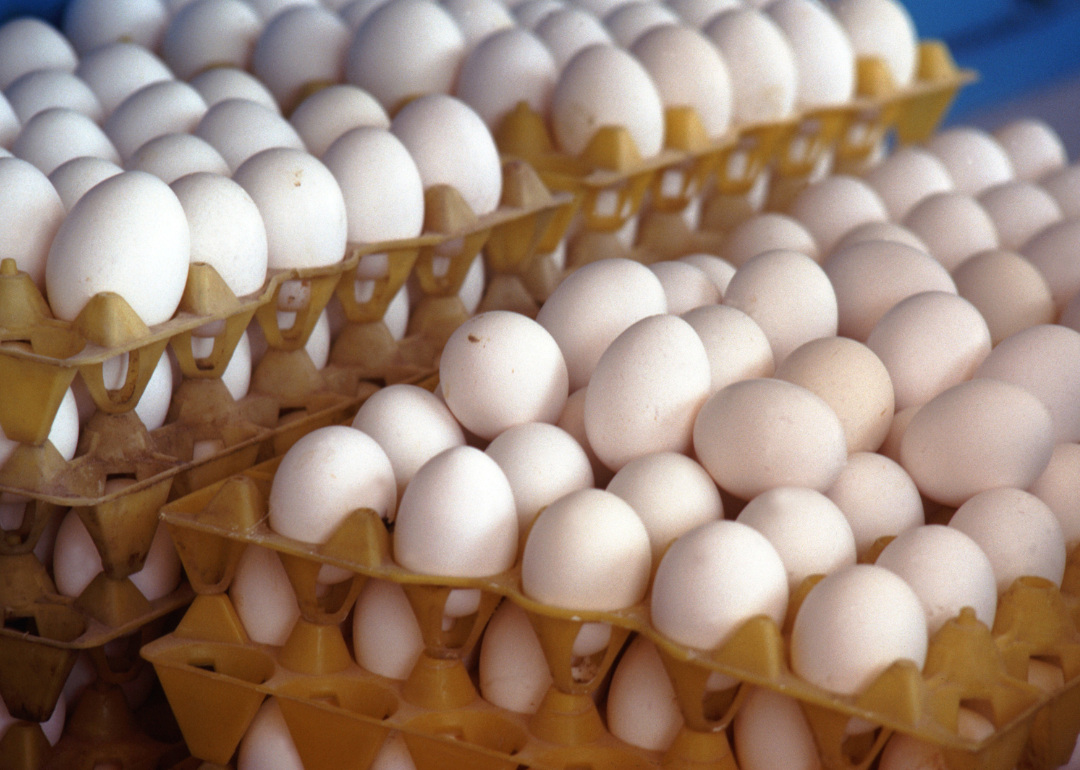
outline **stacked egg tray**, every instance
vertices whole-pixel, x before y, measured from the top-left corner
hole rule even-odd
[[[0,694],[12,715],[26,722],[0,745],[0,767],[70,767],[75,757],[112,756],[126,770],[153,765],[168,746],[131,731],[130,715],[103,728],[92,716],[117,710],[99,703],[82,709],[91,725],[50,752],[38,724],[50,716],[79,653],[93,650],[104,693],[120,681],[103,658],[105,645],[138,634],[140,646],[161,632],[163,619],[190,604],[194,594],[186,583],[166,597],[149,603],[128,578],[144,564],[163,504],[280,454],[309,431],[349,419],[380,382],[414,379],[433,369],[445,338],[466,315],[456,294],[469,265],[483,247],[511,274],[550,239],[557,243],[568,220],[569,195],[551,195],[524,162],[506,163],[503,206],[478,219],[452,187],[428,190],[426,234],[412,240],[354,247],[342,262],[328,267],[275,272],[259,293],[237,298],[209,265],[192,264],[181,310],[168,322],[148,328],[118,295],[99,294],[72,324],[55,320],[33,282],[8,259],[0,270],[0,419],[6,436],[21,443],[0,470],[0,492],[29,500],[21,524],[0,539],[0,600],[5,608],[0,637]],[[33,552],[45,528],[68,508],[76,508],[101,556],[104,572],[75,599],[59,596],[50,574]],[[82,377],[99,411],[82,429],[77,457],[66,462],[47,437],[63,396],[77,375]],[[185,378],[172,399],[167,424],[149,433],[133,412],[159,360],[171,344]],[[270,347],[252,377],[252,394],[234,402],[220,378],[251,319],[257,319]],[[303,348],[319,316],[336,292],[348,322],[334,345],[331,364],[318,371]],[[414,272],[425,295],[413,317],[420,330],[395,343],[381,320],[389,301]],[[124,353],[129,357],[125,383],[114,391],[105,388],[102,363]],[[385,267],[380,277],[363,279],[363,302],[356,271],[367,256]],[[194,356],[191,337],[213,331],[215,348],[207,358]],[[200,457],[194,453],[197,441],[220,440],[225,448]],[[296,313],[290,329],[278,325],[278,309],[284,305]],[[133,482],[118,491],[107,491],[106,482],[117,477]],[[280,297],[302,297],[297,307]]]
[[[819,577],[809,577],[793,596],[783,628],[764,615],[750,619],[716,650],[691,649],[668,640],[649,625],[648,601],[618,612],[573,612],[537,603],[522,593],[519,568],[484,579],[437,577],[407,571],[392,561],[392,534],[372,510],[355,510],[324,545],[310,545],[276,534],[267,526],[267,501],[279,458],[166,505],[162,511],[197,597],[175,631],[144,646],[141,654],[153,664],[193,758],[184,767],[214,768],[228,764],[265,697],[276,697],[304,766],[309,770],[368,769],[390,733],[399,732],[417,768],[532,768],[608,770],[627,768],[737,769],[728,729],[751,684],[774,689],[798,699],[812,729],[823,766],[832,770],[870,767],[893,732],[909,734],[940,747],[951,769],[1009,770],[1016,767],[1050,770],[1069,760],[1080,726],[1080,548],[1072,553],[1062,589],[1041,578],[1021,578],[1000,598],[994,628],[989,630],[967,608],[933,636],[923,671],[909,661],[897,661],[856,697],[834,695],[798,678],[791,671],[787,650],[791,624],[802,599]],[[637,749],[608,734],[593,699],[632,633],[655,641],[678,698],[686,724],[666,753]],[[527,611],[555,682],[534,715],[517,714],[481,701],[466,663],[500,601],[512,601]],[[369,576],[402,584],[419,623],[426,649],[408,678],[400,683],[363,670],[354,662],[340,628]],[[250,543],[276,550],[296,594],[301,615],[281,648],[251,642],[227,594],[240,556]],[[611,624],[610,645],[588,658],[574,658],[572,645],[583,623]],[[480,589],[482,599],[475,614],[444,625],[444,606],[452,589]],[[956,734],[961,706],[983,713],[997,728],[988,738],[973,742]],[[1027,683],[1028,663],[1034,658],[1062,668],[1064,686],[1049,694]],[[320,597],[316,591],[318,571],[327,563],[355,573]],[[714,671],[735,677],[743,684],[719,694],[708,692],[707,683]],[[845,731],[853,717],[873,724],[877,730],[848,740]]]

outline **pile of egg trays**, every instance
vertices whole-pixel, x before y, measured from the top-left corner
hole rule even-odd
[[[176,630],[144,647],[141,654],[153,664],[193,757],[219,766],[228,763],[265,697],[275,697],[307,770],[367,770],[391,732],[398,730],[418,770],[546,768],[738,770],[727,731],[751,683],[781,691],[800,700],[826,769],[868,768],[895,730],[940,746],[950,767],[1008,770],[1017,766],[1050,770],[1068,760],[1080,726],[1080,548],[1071,554],[1062,590],[1040,578],[1020,578],[1000,599],[992,631],[966,609],[933,637],[922,673],[910,660],[895,663],[856,697],[833,695],[796,677],[788,665],[787,640],[799,603],[820,576],[809,576],[794,594],[783,628],[764,615],[750,619],[717,650],[696,650],[673,643],[650,626],[647,602],[616,612],[571,612],[532,601],[521,591],[520,568],[484,579],[430,577],[403,569],[391,560],[391,536],[373,510],[355,510],[323,546],[301,543],[269,530],[266,505],[278,459],[167,505],[162,512],[198,596]],[[592,698],[624,645],[635,632],[655,641],[678,698],[686,724],[666,753],[635,748],[607,733]],[[512,601],[527,611],[555,682],[534,715],[517,714],[479,700],[465,663],[500,601]],[[364,671],[353,659],[342,634],[343,623],[368,576],[402,584],[419,624],[426,649],[404,683]],[[250,543],[277,551],[295,592],[301,615],[281,648],[250,641],[227,593],[242,553]],[[991,711],[997,731],[980,742],[959,738],[954,727],[961,705]],[[613,626],[610,645],[585,661],[573,657],[573,643],[583,623],[602,622]],[[1068,685],[1049,695],[1026,682],[1028,661],[1036,657],[1060,664]],[[451,589],[476,588],[483,592],[477,612],[445,628],[443,609]],[[707,699],[707,680],[716,671],[744,682],[723,704]],[[320,598],[315,589],[322,564],[344,567],[355,574]],[[871,739],[845,743],[845,728],[854,716],[880,726]]]

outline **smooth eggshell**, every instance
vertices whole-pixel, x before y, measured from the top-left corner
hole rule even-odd
[[[937,133],[926,144],[926,149],[936,155],[946,166],[958,192],[970,195],[977,195],[987,188],[1013,179],[1015,174],[1010,158],[1001,145],[988,133],[970,126],[957,126]]]
[[[1067,548],[1070,552],[1080,544],[1080,444],[1072,443],[1055,445],[1049,464],[1044,471],[1028,490],[1048,505],[1057,518],[1062,529]]]
[[[453,17],[465,39],[467,49],[471,51],[483,40],[498,31],[516,26],[514,19],[507,5],[497,0],[444,0],[441,4]]]
[[[719,303],[721,299],[720,293],[715,284],[704,271],[694,265],[672,260],[666,260],[651,264],[649,268],[656,274],[664,288],[669,314],[681,315],[695,308]]]
[[[648,532],[640,519],[628,504],[613,494],[598,489],[585,489],[565,495],[547,507],[536,519],[526,541],[521,564],[522,591],[530,598],[556,607],[586,611],[612,611],[632,605],[644,599],[652,566]]]
[[[152,50],[159,46],[168,20],[168,11],[162,0],[128,0],[104,2],[100,0],[72,0],[64,9],[61,28],[75,49],[81,55],[114,41],[127,40],[143,45]]]
[[[302,140],[290,123],[279,114],[262,104],[247,98],[231,97],[211,105],[199,121],[193,133],[213,146],[235,172],[248,160],[265,150],[273,148],[279,150],[289,149],[298,152],[303,152],[305,148]]]
[[[752,687],[734,718],[735,751],[740,770],[775,770],[782,767],[791,770],[819,770],[821,766],[818,750],[809,724],[797,699],[764,687]]]
[[[424,649],[424,644],[418,621],[401,584],[386,580],[372,578],[366,581],[357,599],[353,614],[353,651],[358,664],[366,670],[391,679],[403,680],[408,677]]]
[[[874,57],[885,64],[896,86],[905,87],[915,79],[918,54],[918,38],[913,20],[903,4],[897,0],[836,0],[828,6],[844,28],[856,55],[861,58]]]
[[[736,270],[735,266],[726,260],[716,255],[705,253],[694,253],[683,256],[674,261],[692,265],[703,271],[716,288],[721,299]]]
[[[836,245],[832,254],[851,246],[869,241],[882,241],[902,244],[923,252],[928,252],[926,245],[919,237],[906,227],[892,222],[869,222],[855,228],[847,233]]]
[[[1080,165],[1071,165],[1051,172],[1040,178],[1039,184],[1053,196],[1058,203],[1065,217],[1072,218],[1080,215]]]
[[[881,454],[869,452],[857,452],[850,455],[846,464],[832,485],[824,492],[840,509],[846,517],[854,535],[858,556],[863,557],[880,537],[896,535],[924,523],[923,505],[915,482],[897,462]]]
[[[13,258],[18,269],[26,272],[40,289],[44,289],[47,258],[52,241],[65,216],[65,205],[47,176],[30,162],[16,158],[0,157],[0,186],[5,192],[0,198],[0,253],[5,258]]]
[[[586,453],[593,472],[594,481],[597,487],[604,487],[615,474],[601,462],[589,444],[585,430],[584,415],[584,406],[587,393],[587,386],[571,393],[556,424],[571,435],[579,443]]]
[[[282,114],[280,108],[270,91],[255,76],[244,70],[230,66],[218,66],[205,70],[191,78],[190,83],[203,97],[209,107],[213,107],[221,102],[232,99],[241,99],[257,103],[276,115]],[[278,128],[279,135],[283,138],[289,138],[288,132]]]
[[[207,104],[199,92],[189,84],[177,79],[152,83],[131,94],[115,108],[103,124],[103,128],[122,159],[127,159],[149,140],[168,133],[189,133],[194,131],[207,110]]]
[[[739,224],[727,234],[721,246],[720,255],[738,268],[751,258],[766,251],[781,249],[800,252],[819,262],[821,256],[813,237],[803,224],[791,217],[784,214],[773,212],[765,212],[750,217]]]
[[[144,86],[154,82],[168,80],[173,77],[171,70],[151,51],[136,42],[121,41],[112,43],[83,54],[74,73],[84,80],[96,94],[106,115],[130,95]]]
[[[180,133],[171,133],[156,137],[143,145],[126,161],[126,167],[130,170],[139,170],[154,174],[170,185],[179,178],[196,172],[205,172],[227,176],[232,173],[228,164],[218,151],[206,141],[192,134]]]
[[[572,4],[564,7],[553,9],[535,24],[533,31],[551,52],[558,71],[563,71],[575,55],[591,45],[600,44],[617,45],[598,17],[587,9],[576,4]]]
[[[635,46],[637,40],[653,29],[661,27],[671,27],[681,24],[678,15],[664,3],[653,0],[630,0],[630,2],[623,2],[603,16],[602,22],[616,44],[629,50]],[[641,57],[635,52],[635,56]]]
[[[857,226],[873,221],[885,221],[889,219],[889,214],[882,200],[871,186],[859,178],[845,175],[833,175],[811,184],[798,193],[791,205],[788,213],[803,224],[811,234],[823,254],[829,254],[841,238]]]
[[[928,646],[927,626],[922,605],[914,591],[899,577],[885,568],[872,565],[853,565],[826,577],[807,594],[796,616],[791,637],[791,664],[794,672],[811,683],[835,693],[851,695],[859,693],[896,660],[905,659],[913,661],[919,670],[924,664]]]
[[[99,157],[120,164],[121,157],[104,131],[88,117],[81,113],[65,107],[53,107],[41,111],[25,124],[11,146],[11,152],[14,156],[29,161],[47,175],[67,161],[83,155]]]
[[[70,72],[74,70],[78,61],[78,56],[68,39],[52,25],[39,18],[29,15],[8,19],[0,28],[0,90],[4,90],[19,77],[35,70],[51,68]]]
[[[701,408],[694,425],[694,447],[699,460],[721,487],[739,498],[748,500],[770,488],[778,486],[802,486],[822,491],[832,485],[846,462],[847,453],[842,424],[833,410],[819,396],[800,386],[776,379],[753,379],[734,383],[717,392]]]
[[[320,89],[303,100],[290,115],[289,120],[312,154],[325,160],[324,155],[329,147],[346,132],[357,127],[366,126],[389,129],[390,120],[384,109],[369,93],[351,84],[334,84]],[[387,182],[394,178],[388,177]]]
[[[809,109],[844,104],[852,98],[855,86],[855,52],[844,28],[833,14],[823,5],[813,0],[774,0],[764,8],[788,38],[796,61],[797,77],[796,102],[801,109]]]
[[[249,725],[240,743],[237,756],[237,770],[258,770],[262,768],[273,767],[277,770],[303,770],[304,766],[277,701],[274,697],[268,697],[262,704]]]
[[[72,321],[96,293],[110,291],[120,294],[147,325],[159,324],[171,318],[180,301],[187,278],[190,247],[189,229],[183,208],[173,192],[161,180],[144,172],[132,171],[116,175],[100,183],[82,197],[61,224],[51,245],[46,268],[46,283],[50,305],[57,316]]]
[[[990,331],[992,344],[996,345],[1011,335],[1035,325],[1052,323],[1057,313],[1049,286],[1037,268],[1030,261],[1012,251],[990,250],[968,258],[951,273],[959,295],[973,304],[983,316]]]
[[[994,222],[1001,248],[1018,251],[1033,237],[1047,227],[1062,219],[1062,211],[1054,197],[1033,182],[1015,180],[988,188],[978,196],[978,200]]]
[[[250,385],[252,369],[250,340],[248,335],[245,331],[241,336],[223,373],[220,378],[234,400],[240,400],[247,395]],[[192,350],[196,357],[209,357],[213,348],[214,338],[201,338],[192,336]]]
[[[943,192],[928,196],[910,210],[902,222],[926,244],[930,254],[950,272],[973,254],[998,247],[999,243],[996,227],[991,217],[976,199],[963,192]]]
[[[20,123],[26,124],[38,111],[52,107],[66,107],[82,113],[97,123],[103,119],[103,109],[97,97],[87,84],[67,69],[40,69],[25,73],[13,82],[4,90],[4,94]]]
[[[277,470],[268,500],[270,528],[279,534],[307,543],[326,543],[350,512],[359,508],[371,508],[383,519],[393,520],[397,500],[396,485],[390,461],[374,439],[354,428],[334,425],[315,430],[302,438],[288,450]]]
[[[864,179],[880,196],[893,221],[902,221],[916,204],[933,194],[952,191],[954,186],[947,168],[937,156],[920,147],[909,146],[900,148],[865,173]]]
[[[280,646],[285,643],[300,613],[293,587],[276,551],[251,543],[241,555],[236,567],[235,575],[229,588],[229,596],[244,627],[252,641],[262,644]]]
[[[683,314],[682,318],[690,324],[703,342],[710,365],[710,395],[733,382],[759,377],[771,377],[774,372],[774,358],[768,338],[757,323],[741,310],[723,305],[702,306]]]
[[[901,463],[926,497],[946,505],[958,506],[975,494],[999,486],[1027,488],[1039,477],[1049,462],[1053,447],[1053,423],[1049,412],[1037,397],[1016,385],[999,380],[979,379],[961,383],[948,389],[920,408],[911,419],[900,443]]]
[[[503,602],[493,615],[484,633],[479,659],[479,683],[481,696],[488,702],[505,709],[520,713],[534,714],[552,684],[552,677],[542,648],[525,610],[513,602]]]
[[[332,11],[317,4],[291,6],[273,17],[262,30],[252,52],[250,67],[252,72],[266,85],[287,114],[305,97],[305,89],[315,86],[341,82],[344,78],[346,54],[352,39],[351,31],[344,21]],[[304,51],[304,56],[298,56],[297,51]]]
[[[615,737],[640,748],[655,751],[666,751],[685,724],[675,690],[654,643],[645,636],[636,636],[621,658],[613,674],[607,700],[606,714],[608,728]]]
[[[48,178],[59,194],[65,209],[69,211],[84,194],[98,183],[123,171],[119,165],[107,160],[90,156],[81,156],[70,160],[55,169]]]
[[[209,67],[227,65],[243,68],[248,66],[255,43],[264,24],[253,6],[242,0],[194,0],[175,12],[166,28],[162,43],[162,56],[179,79],[188,80]]]
[[[1046,279],[1058,310],[1062,311],[1068,303],[1080,290],[1080,262],[1075,257],[1080,238],[1080,218],[1072,218],[1049,226],[1026,243],[1022,250],[1023,255],[1036,266]]]
[[[407,486],[400,505],[393,538],[394,560],[404,567],[423,574],[459,577],[481,577],[502,573],[514,564],[518,543],[518,525],[513,493],[504,473],[495,461],[479,450],[469,446],[458,446],[443,451],[422,466]]]
[[[1006,152],[1012,164],[1017,179],[1032,181],[1037,180],[1065,166],[1068,161],[1066,149],[1061,139],[1050,125],[1039,119],[1028,117],[1014,120],[996,129],[993,133],[994,138]]]

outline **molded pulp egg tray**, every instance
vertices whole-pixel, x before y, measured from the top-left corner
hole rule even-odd
[[[650,626],[647,601],[619,612],[576,612],[545,606],[522,594],[519,568],[485,579],[431,577],[406,570],[392,562],[391,535],[373,510],[355,510],[324,545],[308,545],[274,533],[268,528],[266,503],[279,457],[165,506],[162,512],[198,596],[176,630],[144,647],[141,654],[153,663],[193,757],[221,765],[228,764],[264,697],[276,697],[306,769],[367,769],[391,731],[400,731],[418,770],[457,768],[688,768],[737,770],[726,730],[748,691],[745,684],[719,694],[707,693],[707,679],[716,671],[791,695],[800,701],[826,768],[867,768],[895,730],[940,745],[951,767],[1008,770],[1014,767],[1053,768],[1067,761],[1080,726],[1080,549],[1072,553],[1063,589],[1041,578],[1020,578],[1000,599],[993,630],[966,609],[934,635],[922,673],[909,661],[897,661],[856,697],[836,696],[798,678],[789,667],[787,645],[794,614],[816,578],[808,578],[793,597],[783,629],[765,615],[750,619],[718,650],[697,650],[674,644]],[[631,633],[644,634],[657,644],[687,723],[666,754],[635,749],[607,733],[592,698]],[[513,601],[527,611],[555,681],[535,715],[516,714],[479,700],[465,662],[500,601]],[[425,650],[408,679],[401,683],[364,671],[351,657],[340,626],[368,576],[401,583],[420,624]],[[243,550],[252,543],[277,551],[297,597],[301,615],[283,647],[252,643],[226,594]],[[584,622],[610,623],[613,629],[608,647],[585,660],[573,657],[573,642]],[[476,613],[444,626],[443,608],[451,589],[479,588],[483,595]],[[1026,682],[1028,663],[1034,657],[1061,667],[1065,685],[1049,695]],[[978,709],[995,725],[995,733],[980,742],[957,736],[959,707]],[[356,573],[320,598],[316,593],[317,574],[324,563]],[[845,741],[845,729],[853,716],[881,727],[859,739]]]

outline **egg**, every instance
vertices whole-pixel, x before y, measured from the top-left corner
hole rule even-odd
[[[202,71],[190,79],[190,83],[203,97],[209,107],[230,99],[245,99],[261,105],[277,116],[282,112],[274,97],[262,82],[249,73],[236,67],[224,66],[217,66]]]
[[[74,392],[69,388],[62,398],[52,422],[47,438],[63,459],[70,461],[75,455],[78,443],[80,422]],[[0,427],[0,466],[7,462],[11,455],[20,444],[8,438]]]
[[[10,157],[11,153],[7,150],[17,137],[21,129],[20,122],[6,98],[0,91],[0,157]]]
[[[470,106],[484,121],[492,132],[497,130],[505,117],[521,102],[525,102],[537,115],[546,116],[557,77],[558,69],[552,54],[538,37],[523,27],[514,27],[494,32],[479,42],[464,60],[454,90],[454,95]]]
[[[276,551],[252,543],[245,548],[238,561],[235,574],[229,588],[229,596],[247,634],[254,642],[276,646],[284,645],[300,613],[293,587]]]
[[[168,11],[162,0],[124,0],[120,2],[103,2],[99,0],[74,0],[65,5],[61,28],[76,50],[82,55],[103,45],[120,40],[129,40],[153,50],[159,46],[168,20]]]
[[[1070,218],[1080,216],[1080,197],[1076,193],[1080,186],[1080,166],[1072,165],[1050,172],[1039,180],[1039,184],[1053,196],[1062,210],[1064,216]]]
[[[111,161],[91,156],[82,156],[72,159],[57,167],[48,177],[63,202],[64,208],[69,211],[82,195],[101,181],[121,173],[124,169]]]
[[[617,45],[597,15],[575,3],[562,8],[557,8],[543,16],[533,27],[533,31],[545,44],[554,58],[557,69],[561,72],[575,55],[591,45],[600,44]]]
[[[636,41],[646,33],[658,27],[680,25],[680,20],[677,14],[665,4],[651,0],[632,0],[620,4],[605,15],[602,21],[614,41],[623,48],[630,49],[635,45]]]
[[[212,145],[223,157],[235,174],[246,161],[265,150],[272,149],[304,152],[305,148],[302,140],[293,127],[280,115],[259,103],[245,98],[229,98],[211,105],[200,120],[194,131],[195,135]]]
[[[691,265],[703,271],[716,288],[721,299],[736,270],[735,266],[726,260],[716,255],[704,253],[695,253],[678,257],[677,262]]]
[[[937,156],[925,149],[915,146],[899,147],[881,162],[868,170],[863,178],[879,195],[893,221],[902,221],[914,206],[932,194],[954,191],[954,184],[946,166]]]
[[[589,382],[585,405],[585,425],[590,445],[605,465],[616,471],[636,457],[658,451],[686,452],[690,449],[695,415],[708,395],[711,379],[711,368],[702,342],[691,326],[676,316],[664,314],[642,319],[621,333],[603,353]]]
[[[424,650],[423,638],[416,616],[401,584],[386,580],[369,578],[357,598],[353,614],[353,648],[355,657],[360,666],[371,672],[391,679],[406,680]]]
[[[968,195],[977,195],[989,187],[1012,180],[1015,174],[1011,161],[1003,148],[992,136],[977,128],[965,126],[958,126],[939,132],[926,143],[926,148],[940,159],[948,170],[957,191]]]
[[[464,434],[448,408],[435,395],[420,387],[408,384],[392,384],[376,392],[362,404],[351,425],[374,438],[387,454],[393,468],[399,496],[422,465],[445,449],[466,444]]]
[[[813,0],[775,0],[764,7],[766,11],[788,38],[796,62],[797,82],[796,102],[803,110],[846,103],[852,98],[855,86],[855,52],[844,28],[833,14],[823,5]]]
[[[204,173],[226,176],[231,175],[231,169],[219,152],[206,141],[194,135],[183,133],[167,133],[150,140],[137,149],[127,160],[126,167],[130,170],[145,171],[158,177],[170,185],[180,178],[189,174]]]
[[[412,758],[402,733],[395,731],[389,734],[368,770],[417,770]]]
[[[572,436],[584,450],[588,458],[596,486],[601,487],[605,486],[613,476],[613,472],[601,462],[590,445],[585,429],[584,416],[584,406],[587,393],[587,386],[571,393],[556,424]]]
[[[251,350],[248,335],[245,331],[241,336],[220,379],[228,390],[232,398],[237,401],[243,398],[248,394],[252,373]],[[192,337],[192,351],[196,358],[209,357],[213,351],[214,338],[208,337]]]
[[[1067,550],[1071,552],[1080,544],[1080,496],[1076,495],[1080,466],[1080,444],[1072,443],[1064,443],[1055,445],[1048,466],[1039,477],[1027,490],[1048,505],[1057,518],[1062,530]]]
[[[669,314],[681,315],[695,308],[719,303],[721,299],[720,293],[716,285],[704,271],[691,264],[671,260],[652,263],[649,267],[658,277],[664,287]]]
[[[514,564],[518,545],[518,525],[513,493],[505,474],[493,459],[474,447],[456,446],[441,452],[422,466],[407,486],[400,505],[393,535],[393,552],[395,561],[405,567],[421,574],[461,577],[483,577],[504,572]]]
[[[1027,488],[1039,477],[1049,462],[1053,446],[1053,423],[1049,411],[1034,395],[1016,385],[999,380],[975,379],[949,388],[920,408],[910,420],[900,444],[901,463],[926,497],[945,505],[958,506],[980,492],[1000,486]]]
[[[742,265],[731,279],[724,296],[724,304],[743,311],[759,325],[769,340],[775,362],[778,367],[792,351],[807,341],[837,334],[838,308],[836,294],[825,272],[813,259],[799,252],[784,250],[774,250],[757,255]]]
[[[18,269],[26,272],[41,290],[45,285],[46,263],[50,246],[65,216],[64,203],[46,175],[30,162],[16,158],[0,158],[0,185],[7,193],[0,198],[0,253],[6,258],[13,258]]]
[[[829,488],[838,476],[848,458],[842,424],[833,410],[819,396],[797,385],[776,379],[752,379],[733,383],[714,394],[702,407],[694,423],[693,442],[698,459],[721,488],[747,501],[769,488],[780,486],[803,486],[822,491]]]
[[[721,246],[720,255],[738,268],[751,258],[763,252],[779,249],[800,252],[819,262],[823,256],[820,252],[811,234],[799,221],[787,215],[775,212],[764,212],[747,218],[727,234]]]
[[[82,113],[63,107],[52,107],[39,112],[26,124],[11,146],[12,155],[30,162],[47,175],[68,160],[84,155],[99,157],[119,164],[121,160],[116,148],[98,125]]]
[[[873,57],[879,59],[886,65],[895,85],[901,88],[910,85],[915,78],[918,55],[918,41],[914,23],[904,5],[894,0],[835,0],[829,7],[843,26],[855,52],[860,58]]]
[[[241,0],[194,0],[173,14],[163,36],[161,53],[164,60],[179,79],[188,80],[208,68],[229,65],[244,69],[248,67],[255,44],[263,25],[262,19],[251,5]]]
[[[485,453],[497,462],[505,474],[513,491],[520,534],[525,534],[540,511],[556,500],[571,492],[592,487],[594,479],[588,456],[576,439],[563,429],[547,423],[533,422],[511,427],[499,434],[486,448]]]
[[[734,521],[720,520],[704,524],[689,531],[672,543],[660,563],[655,576],[650,605],[652,623],[657,630],[676,643],[705,650],[718,648],[746,621],[757,615],[766,615],[779,625],[783,622],[788,600],[787,579],[783,562],[767,539],[751,527]]]
[[[237,770],[255,770],[271,766],[279,770],[303,770],[303,764],[277,700],[273,697],[268,697],[262,703],[247,729],[240,743],[237,756]]]
[[[439,365],[440,383],[447,405],[464,427],[481,437],[490,440],[507,428],[527,422],[555,422],[561,413],[569,392],[566,364],[555,340],[541,325],[525,316],[507,311],[489,311],[469,319],[454,332],[446,343]]]
[[[288,7],[271,18],[262,30],[252,52],[250,67],[252,72],[266,85],[286,113],[290,112],[303,98],[305,90],[313,84],[336,83],[344,81],[346,53],[352,40],[351,30],[336,13],[317,4]],[[306,51],[303,57],[297,57],[296,51]]]
[[[992,563],[978,543],[957,528],[938,525],[927,525],[912,528],[902,533],[886,546],[876,560],[876,564],[898,574],[917,594],[925,610],[928,632],[932,637],[946,621],[957,616],[965,606],[974,609],[976,618],[992,629],[997,606],[997,589]]]
[[[949,527],[966,534],[978,544],[988,556],[999,595],[1009,589],[1017,578],[1024,576],[1041,577],[1059,586],[1065,571],[1066,550],[1061,526],[1049,507],[1034,495],[1021,490],[1003,486],[977,493],[959,507],[949,523]]]
[[[351,129],[364,126],[388,129],[391,121],[382,107],[368,92],[353,85],[340,83],[324,87],[304,99],[291,114],[289,119],[311,154],[322,158],[329,147],[340,137]],[[394,179],[391,175],[386,181]]]
[[[148,431],[152,431],[163,426],[166,420],[172,394],[174,378],[169,356],[163,354],[157,362],[143,392],[133,410]],[[128,374],[129,356],[125,352],[106,360],[102,365],[102,380],[105,387],[110,390],[120,390],[125,384]],[[73,382],[73,391],[87,406],[86,419],[93,413],[95,405],[81,378]]]
[[[346,62],[346,79],[372,94],[391,115],[406,101],[419,95],[450,92],[466,50],[465,38],[451,15],[438,4],[429,0],[390,0],[373,10],[356,32],[348,50]]]
[[[68,39],[53,26],[41,19],[27,15],[7,20],[0,28],[0,90],[5,90],[20,76],[38,69],[55,69],[70,72],[76,68],[78,56]]]
[[[790,215],[801,222],[811,234],[823,254],[829,254],[842,237],[859,225],[874,221],[886,221],[889,216],[884,204],[873,188],[858,178],[845,175],[833,175],[811,184],[798,193],[790,207]]]
[[[373,438],[357,430],[344,426],[328,426],[311,432],[295,443],[285,455],[277,470],[268,500],[270,529],[282,535],[307,543],[325,543],[349,513],[358,508],[370,508],[383,519],[393,520],[397,505],[396,484],[389,459]]]
[[[1043,121],[1035,118],[1020,118],[1002,125],[993,132],[993,136],[1008,155],[1018,180],[1034,181],[1067,166],[1067,152],[1062,140],[1050,125]]]
[[[911,660],[920,671],[925,661],[928,645],[927,625],[921,602],[913,590],[898,576],[885,568],[872,565],[852,565],[825,577],[810,590],[796,615],[790,642],[792,670],[802,678],[830,692],[849,695],[858,694],[897,660]]]
[[[781,767],[793,770],[820,770],[821,762],[813,733],[798,701],[791,696],[762,687],[751,687],[734,720],[735,753],[740,770],[770,770]]]
[[[927,197],[912,209],[902,222],[927,245],[929,252],[950,272],[970,256],[999,246],[997,230],[992,218],[976,199],[962,192],[942,192]]]
[[[498,607],[487,626],[481,645],[479,660],[479,687],[481,695],[485,700],[501,708],[524,714],[535,713],[552,684],[552,677],[540,642],[525,610],[511,601],[504,601]]]
[[[72,321],[94,295],[104,290],[119,293],[147,325],[155,325],[171,318],[180,301],[187,279],[190,248],[189,230],[183,208],[173,192],[160,180],[146,172],[129,171],[107,179],[88,191],[76,204],[60,226],[50,248],[46,269],[46,284],[51,307],[58,317]]]
[[[595,489],[583,489],[563,496],[544,509],[536,519],[526,541],[521,563],[522,590],[528,597],[551,606],[580,611],[612,611],[633,605],[645,597],[652,565],[649,538],[646,528],[632,508],[615,494]]]
[[[727,66],[731,80],[733,97],[732,122],[736,125],[755,124],[787,118],[794,110],[797,91],[797,69],[795,55],[786,36],[770,17],[752,7],[735,7],[715,15],[703,29],[704,34],[717,46]]]
[[[742,6],[742,0],[672,0],[666,4],[676,12],[685,24],[698,29],[704,28],[710,20],[723,11]]]
[[[491,34],[516,26],[514,19],[506,5],[496,0],[444,0],[443,7],[453,16],[465,39],[466,48],[470,51]]]
[[[923,252],[929,253],[926,244],[910,230],[902,225],[891,222],[869,222],[855,228],[847,233],[835,246],[833,254],[850,246],[870,241],[883,241],[902,244]]]
[[[586,47],[563,67],[552,96],[551,117],[555,141],[561,150],[576,156],[585,151],[600,127],[625,127],[643,159],[654,156],[662,149],[664,132],[663,103],[647,71],[631,54],[610,44],[600,43]]]
[[[532,30],[548,15],[556,10],[567,7],[566,3],[561,0],[525,0],[514,6],[513,13],[520,26]]]
[[[173,77],[171,70],[151,51],[135,42],[127,41],[117,41],[82,54],[74,73],[87,83],[99,98],[106,116],[130,95],[141,88],[154,82],[169,80]]]
[[[1038,233],[1063,217],[1061,209],[1052,195],[1034,183],[1016,180],[986,189],[977,199],[994,222],[1001,247],[1010,250],[1018,250]]]
[[[3,92],[20,122],[26,124],[37,112],[50,107],[66,107],[82,113],[96,122],[100,122],[103,117],[103,109],[97,97],[87,84],[71,72],[63,69],[42,69],[29,72],[16,79]]]
[[[1067,219],[1061,222],[1051,225],[1029,240],[1022,249],[1022,253],[1045,277],[1050,288],[1057,309],[1062,312],[1066,305],[1080,289],[1080,270],[1074,257],[1077,243],[1080,243],[1080,219]]]
[[[722,305],[702,306],[683,314],[682,318],[690,324],[703,342],[710,365],[710,395],[735,381],[760,377],[771,377],[775,368],[772,350],[766,335],[752,318],[738,309]]]
[[[825,493],[841,510],[847,519],[855,538],[857,553],[861,559],[880,537],[899,534],[924,522],[923,506],[915,483],[903,468],[889,457],[869,452],[855,452],[850,455],[847,463]]]
[[[614,670],[608,695],[606,713],[608,728],[614,736],[633,746],[652,751],[667,751],[684,725],[684,720],[674,688],[654,643],[644,636],[637,636],[630,644]]]

